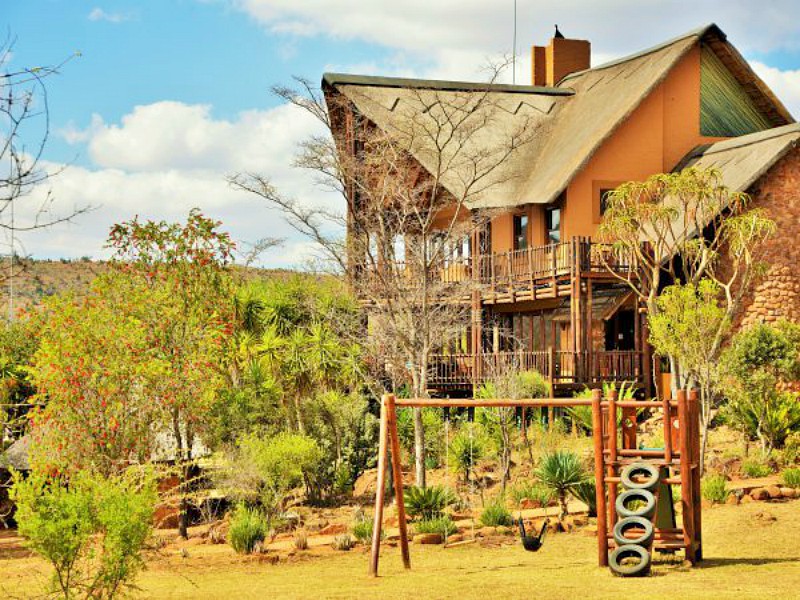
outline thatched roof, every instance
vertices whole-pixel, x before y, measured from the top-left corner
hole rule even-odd
[[[532,140],[521,148],[496,176],[497,183],[487,190],[468,196],[467,205],[472,208],[499,208],[553,202],[587,163],[601,146],[663,80],[686,53],[700,41],[709,45],[742,84],[746,92],[776,127],[793,121],[792,117],[733,47],[719,28],[713,24],[695,30],[652,48],[613,62],[567,76],[554,87],[513,86],[331,74],[323,76],[323,88],[329,101],[335,93],[344,95],[362,114],[380,128],[389,132],[406,129],[410,118],[423,125],[431,116],[419,108],[438,98],[445,102],[463,102],[466,95],[490,94],[490,104],[497,113],[470,143],[488,146],[501,143],[512,132],[524,126],[535,130]],[[431,169],[436,153],[420,142],[411,152],[426,169]],[[464,197],[463,178],[455,171],[443,179],[443,185],[457,197]]]
[[[695,167],[701,169],[715,168],[719,171],[724,185],[735,191],[746,191],[790,150],[800,143],[800,124],[791,124],[695,148],[676,167],[676,171],[688,167]]]

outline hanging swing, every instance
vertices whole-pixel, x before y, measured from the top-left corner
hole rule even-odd
[[[520,533],[520,537],[524,550],[531,552],[536,552],[542,547],[545,534],[548,527],[548,522],[545,521],[538,535],[527,535],[522,517],[520,516],[518,520],[518,525]]]

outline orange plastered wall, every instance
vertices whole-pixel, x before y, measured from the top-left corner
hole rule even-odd
[[[653,174],[670,171],[686,153],[699,144],[709,143],[720,139],[700,135],[700,47],[696,44],[666,77],[598,150],[567,188],[567,198],[563,216],[562,239],[568,239],[573,236],[592,236],[600,220],[599,207],[599,190],[612,187],[626,181],[643,180]]]

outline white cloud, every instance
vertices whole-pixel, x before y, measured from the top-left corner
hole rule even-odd
[[[786,107],[796,118],[800,117],[800,69],[783,71],[779,69],[766,65],[758,61],[751,61],[751,65],[755,71],[773,91]]]
[[[282,191],[306,202],[337,202],[340,198],[319,191],[308,178],[301,175],[292,165],[297,142],[322,129],[312,117],[296,107],[285,105],[262,111],[245,111],[233,120],[214,119],[208,106],[166,101],[136,107],[117,124],[108,124],[95,114],[90,126],[83,130],[72,127],[60,133],[69,143],[86,143],[95,168],[71,166],[49,181],[57,203],[54,214],[64,214],[74,207],[92,205],[100,208],[77,218],[75,225],[59,225],[47,230],[20,234],[26,251],[38,257],[67,256],[107,256],[102,247],[109,228],[113,223],[139,216],[150,219],[183,220],[192,207],[199,207],[207,214],[220,220],[236,240],[252,242],[265,237],[290,238],[283,247],[265,254],[261,262],[273,266],[298,266],[312,253],[309,246],[298,241],[287,224],[255,196],[232,189],[225,180],[226,175],[242,171],[255,171],[269,175]],[[31,219],[36,198],[31,198],[28,211],[20,209],[20,220]],[[50,170],[58,169],[62,165],[48,164]]]
[[[407,0],[403,1],[323,0],[231,0],[233,4],[272,31],[295,36],[323,35],[338,39],[359,40],[394,49],[430,63],[434,72],[438,66],[443,74],[451,73],[463,77],[472,76],[478,58],[511,53],[513,26],[512,2],[500,4],[483,0]],[[531,43],[546,44],[556,22],[567,36],[592,40],[595,65],[607,58],[639,50],[707,23],[717,22],[739,49],[746,53],[800,48],[800,8],[795,0],[778,0],[768,3],[754,3],[750,0],[712,0],[701,3],[684,0],[662,0],[656,3],[637,0],[559,0],[537,0],[518,4],[518,55],[527,57]]]
[[[132,19],[132,14],[128,13],[116,13],[108,12],[99,7],[94,7],[86,17],[91,21],[104,21],[116,24]]]

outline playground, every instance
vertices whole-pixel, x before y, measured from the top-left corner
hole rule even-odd
[[[599,598],[620,598],[630,594],[651,599],[795,597],[800,574],[798,500],[785,502],[758,503],[736,506],[719,505],[704,511],[704,560],[693,569],[678,562],[656,560],[650,577],[636,580],[615,577],[606,569],[597,568],[596,538],[580,533],[550,535],[541,551],[534,553],[525,552],[514,537],[499,545],[493,541],[454,548],[412,545],[413,570],[405,571],[397,548],[386,548],[381,558],[381,576],[375,579],[367,574],[368,546],[361,546],[343,554],[327,547],[311,549],[275,564],[238,556],[226,545],[172,545],[147,555],[147,567],[136,584],[143,590],[141,596],[178,599],[234,597],[241,600],[268,596],[283,598],[419,598],[421,589],[426,597],[463,599],[493,597],[530,598],[533,589],[539,597],[556,598],[588,597]],[[4,576],[3,587],[7,598],[27,598],[42,587],[46,572],[44,562],[32,556],[11,555],[11,545],[0,539],[0,571]]]

